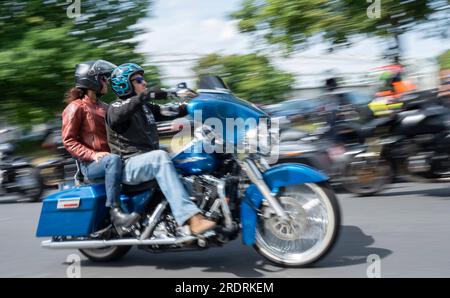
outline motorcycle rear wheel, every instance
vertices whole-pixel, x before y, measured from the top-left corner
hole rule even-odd
[[[107,262],[119,260],[121,258],[126,255],[131,248],[131,246],[111,246],[109,247],[104,248],[86,249],[79,249],[80,252],[90,260],[94,262]]]
[[[256,232],[256,242],[254,246],[257,252],[270,261],[283,266],[290,267],[303,267],[311,264],[317,261],[323,257],[329,252],[336,240],[339,232],[340,224],[340,209],[336,197],[328,184],[324,183],[317,184],[307,183],[307,184],[288,186],[284,188],[278,197],[281,204],[290,218],[292,219],[289,224],[284,226],[275,215],[269,219],[264,218],[260,218]]]

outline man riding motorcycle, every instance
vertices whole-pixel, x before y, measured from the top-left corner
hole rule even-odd
[[[113,153],[122,157],[124,163],[122,183],[129,185],[135,185],[156,179],[162,192],[169,203],[177,223],[181,226],[187,221],[193,234],[200,234],[215,227],[215,222],[208,220],[201,215],[199,209],[186,192],[179,178],[168,153],[159,149],[159,140],[156,121],[167,120],[186,115],[185,107],[181,104],[179,114],[174,116],[164,116],[161,112],[161,107],[149,101],[167,98],[167,93],[156,87],[147,89],[147,84],[143,76],[145,71],[139,66],[133,63],[127,63],[119,66],[112,72],[110,80],[113,92],[119,97],[109,106],[106,119],[109,145]]]

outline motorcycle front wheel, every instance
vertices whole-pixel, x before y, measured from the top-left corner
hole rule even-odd
[[[328,185],[324,183],[317,184],[311,183],[306,184],[286,186],[281,191],[278,196],[279,201],[290,219],[284,223],[279,217],[273,214],[270,218],[260,217],[256,232],[256,237],[255,250],[269,260],[277,264],[289,267],[299,267],[311,264],[322,258],[331,248],[335,242],[339,231],[340,223],[340,209],[335,195]],[[264,206],[262,212],[264,216],[264,208],[271,208]]]
[[[384,187],[392,182],[394,178],[392,165],[389,162],[381,158],[367,158],[369,159],[355,160],[350,162],[346,168],[343,176],[344,176],[343,188],[349,192],[361,196],[369,196],[379,192],[384,189]]]

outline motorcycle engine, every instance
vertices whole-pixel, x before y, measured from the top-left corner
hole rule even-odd
[[[199,176],[192,176],[184,177],[183,180],[185,187],[189,194],[203,212],[207,213],[211,213],[216,212],[220,205],[219,197],[218,190],[218,186],[221,182],[221,180],[209,175],[203,175]]]

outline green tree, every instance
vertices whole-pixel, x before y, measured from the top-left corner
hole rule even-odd
[[[439,64],[440,70],[450,69],[450,50],[448,50],[439,55],[437,59]]]
[[[267,57],[255,54],[222,56],[215,54],[211,54],[201,58],[193,69],[197,76],[206,75],[217,75],[221,76],[233,92],[239,97],[257,103],[271,103],[280,101],[286,99],[287,95],[292,91],[292,86],[294,82],[294,77],[290,74],[277,69],[272,65]]]
[[[239,21],[239,28],[241,32],[256,34],[258,38],[266,41],[270,44],[282,45],[289,52],[307,46],[313,36],[320,35],[334,47],[344,45],[349,45],[349,38],[353,36],[379,36],[391,39],[394,45],[387,54],[391,57],[398,57],[401,52],[401,45],[400,36],[420,24],[433,20],[434,25],[430,30],[444,34],[448,33],[449,19],[448,0],[421,0],[409,1],[387,0],[374,0],[369,2],[364,0],[337,0],[333,1],[323,0],[244,0],[239,10],[230,15]]]
[[[10,1],[0,1],[0,100],[1,116],[16,122],[29,124],[42,122],[53,117],[55,113],[63,109],[64,92],[74,85],[73,75],[76,64],[82,61],[104,59],[117,64],[128,62],[144,63],[144,56],[135,52],[137,43],[132,39],[143,31],[132,25],[147,15],[152,0],[123,1],[115,0],[81,0],[81,17],[74,19],[67,16],[67,8],[71,4],[64,0],[20,0]],[[158,77],[157,69],[151,65],[148,69],[152,78]]]

